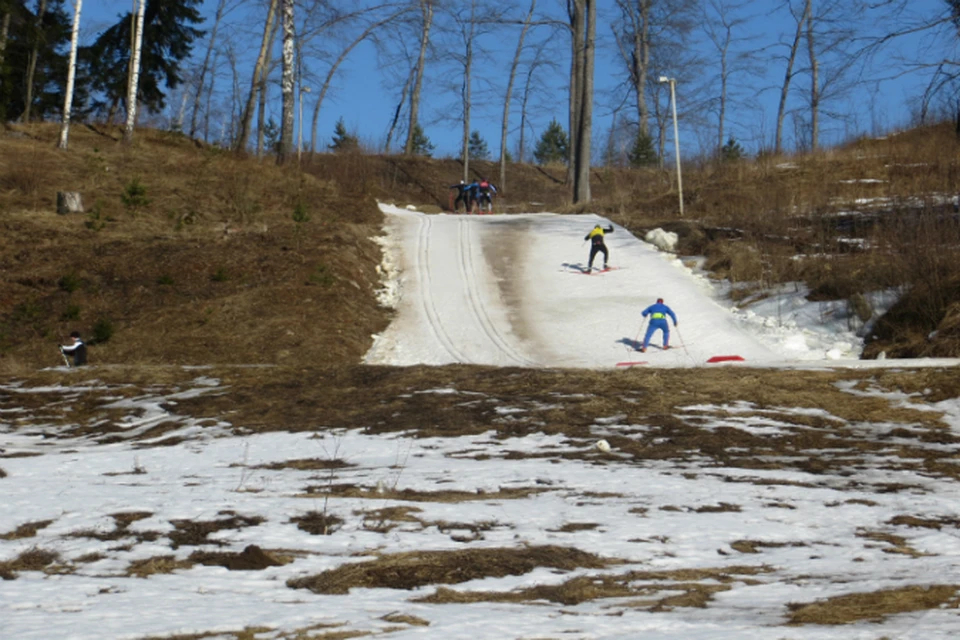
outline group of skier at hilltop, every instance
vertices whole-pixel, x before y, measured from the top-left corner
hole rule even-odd
[[[464,213],[492,213],[492,201],[497,192],[496,185],[481,177],[479,180],[468,184],[464,180],[460,180],[459,184],[451,185],[449,189],[456,189],[456,196],[453,200],[451,208],[455,213],[459,211],[460,203],[464,204]]]

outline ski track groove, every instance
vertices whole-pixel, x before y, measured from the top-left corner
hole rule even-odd
[[[473,246],[471,240],[472,221],[462,217],[458,222],[458,247],[460,256],[459,265],[462,277],[467,291],[470,310],[480,326],[488,340],[508,359],[521,366],[536,366],[535,362],[526,358],[514,348],[498,329],[496,325],[490,318],[479,296],[473,257]]]
[[[420,215],[419,218],[417,278],[421,293],[421,299],[426,317],[431,331],[448,354],[458,363],[473,364],[457,348],[450,336],[445,331],[434,303],[431,287],[429,252],[432,222],[429,216]]]

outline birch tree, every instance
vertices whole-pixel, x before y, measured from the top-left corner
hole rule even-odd
[[[279,0],[270,0],[267,13],[260,49],[254,69],[249,92],[245,106],[242,113],[239,131],[235,147],[239,151],[245,150],[248,143],[254,107],[258,91],[266,74],[267,62],[274,31],[274,21]]]
[[[38,0],[38,7],[37,14],[34,26],[33,45],[29,58],[25,86],[24,111],[21,117],[22,122],[29,122],[31,118],[31,111],[33,100],[34,81],[38,57],[43,33],[42,28],[43,21],[47,5],[47,0]]]
[[[136,25],[135,29],[130,68],[130,79],[127,100],[127,116],[123,142],[132,143],[137,114],[137,97],[139,85],[140,62],[142,50],[144,19],[144,14],[147,0],[139,0],[139,5],[137,9]]]
[[[279,162],[284,163],[290,159],[293,147],[295,98],[295,23],[294,0],[281,0],[282,29],[283,33],[282,52],[282,77],[281,81],[282,101],[282,117]]]
[[[76,73],[80,18],[82,7],[82,0],[74,0],[74,12],[71,35],[71,40],[67,79],[61,127],[58,145],[60,149],[64,150],[68,149],[68,141],[75,79]]]
[[[433,20],[435,0],[419,0],[422,20],[421,25],[420,50],[415,69],[413,87],[410,97],[409,123],[404,150],[404,155],[413,155],[415,146],[415,133],[418,122],[419,108],[427,50],[430,40],[430,32]]]
[[[500,151],[499,156],[499,188],[501,192],[506,192],[506,174],[507,140],[509,125],[509,118],[513,89],[524,46],[524,42],[536,8],[536,0],[531,0],[530,7],[522,26],[508,76],[508,81],[505,93],[503,113],[501,123]]]

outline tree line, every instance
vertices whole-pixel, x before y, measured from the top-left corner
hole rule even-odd
[[[930,81],[915,107],[920,118],[957,101],[956,64],[949,55],[960,31],[960,1],[912,3],[907,0],[773,0],[765,4],[738,0],[521,0],[511,3],[471,0],[135,0],[89,43],[79,44],[83,0],[0,0],[0,116],[6,121],[61,121],[61,146],[66,148],[71,120],[121,121],[128,141],[138,121],[168,114],[166,125],[244,153],[273,154],[283,163],[300,151],[306,122],[311,153],[317,151],[319,115],[326,99],[340,87],[346,62],[363,45],[377,52],[379,81],[392,108],[378,152],[429,155],[434,149],[424,127],[455,123],[462,129],[460,150],[465,180],[472,160],[490,153],[474,124],[475,109],[500,110],[497,158],[501,188],[506,188],[508,161],[528,161],[529,136],[547,113],[552,118],[536,140],[532,155],[538,163],[564,163],[575,202],[590,201],[590,164],[655,165],[664,162],[672,106],[706,155],[728,160],[744,153],[731,131],[745,129],[740,113],[755,113],[760,93],[778,95],[771,132],[760,131],[761,147],[781,154],[790,136],[796,148],[816,149],[821,142],[823,118],[844,122],[843,104],[853,95],[870,96],[869,84],[903,73],[924,72]],[[870,65],[894,42],[919,34],[949,51],[927,62],[917,57],[878,71]],[[360,148],[359,133],[348,131],[341,118],[328,148],[338,151]],[[595,144],[596,111],[612,117],[603,144]],[[598,55],[615,81],[596,91]],[[777,17],[778,33],[762,38],[756,26]],[[681,104],[670,105],[667,80],[683,87]],[[280,104],[280,123],[271,120],[268,105]],[[780,79],[760,86],[754,80],[764,74]],[[433,109],[423,110],[424,91],[431,92]],[[566,103],[562,118],[556,105]]]

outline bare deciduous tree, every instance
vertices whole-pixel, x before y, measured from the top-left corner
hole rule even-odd
[[[503,116],[502,117],[499,160],[499,188],[501,192],[506,192],[506,174],[507,140],[510,108],[515,80],[524,46],[525,38],[530,27],[536,6],[536,0],[531,0],[530,7],[522,26],[514,56],[511,65],[504,100]]]
[[[25,106],[24,111],[21,117],[22,122],[29,122],[31,117],[31,113],[33,98],[34,81],[39,51],[43,34],[42,29],[43,18],[46,12],[47,0],[39,0],[36,20],[34,25],[33,42],[33,46],[28,61],[25,84],[25,96],[24,100]]]
[[[789,0],[787,3],[796,21],[796,29],[789,49],[778,106],[774,152],[778,154],[782,152],[783,144],[783,126],[785,118],[789,88],[795,73],[795,67],[797,54],[803,35],[805,22],[810,18],[812,0],[803,0],[802,11],[794,12]]]
[[[235,147],[239,151],[245,150],[248,143],[254,107],[258,90],[266,73],[267,60],[273,38],[275,17],[277,8],[278,0],[270,0],[266,18],[260,50],[254,69],[247,101],[241,116],[240,125]]]
[[[435,0],[419,0],[422,19],[421,25],[420,49],[415,69],[413,89],[410,95],[410,101],[409,122],[406,141],[404,147],[404,154],[411,155],[414,151],[414,136],[418,122],[419,108],[427,50],[430,39],[430,32],[433,20]]]
[[[189,135],[191,138],[195,136],[196,131],[198,114],[206,80],[206,76],[210,67],[211,58],[216,42],[218,31],[222,20],[226,11],[228,0],[219,0],[215,14],[214,22],[203,61],[200,68],[194,99],[193,110]]]
[[[590,169],[592,137],[593,92],[595,48],[596,14],[596,0],[568,0],[568,8],[571,20],[572,51],[574,56],[571,66],[570,118],[571,122],[570,143],[572,151],[570,165],[573,183],[573,203],[585,203],[591,201],[590,182]]]

